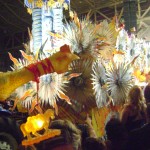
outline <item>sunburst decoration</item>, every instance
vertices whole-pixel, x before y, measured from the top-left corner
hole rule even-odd
[[[67,81],[65,76],[63,74],[51,73],[53,74],[48,74],[41,77],[40,78],[38,94],[38,100],[42,107],[52,106],[53,108],[55,105],[57,100],[60,99],[64,99],[69,103],[70,103],[69,99],[64,93]],[[22,103],[24,107],[30,109],[33,101],[35,100],[37,92],[37,87],[36,83],[32,83],[33,88],[34,92],[33,94],[32,92],[32,96],[26,98]]]
[[[93,63],[93,67],[92,68],[93,72],[92,74],[93,88],[96,101],[97,107],[99,107],[99,108],[107,105],[108,101],[106,100],[108,100],[107,91],[105,87],[106,83],[106,72],[105,68],[103,64],[103,60],[100,59]]]
[[[82,57],[87,57],[87,55],[93,57],[95,56],[96,58],[95,51],[95,41],[97,29],[101,26],[99,24],[97,25],[93,24],[91,20],[90,22],[89,15],[88,13],[87,17],[81,20],[78,19],[76,12],[72,21],[68,23],[67,21],[64,28],[64,38],[66,41],[71,47],[72,51],[80,55],[82,55]]]
[[[65,74],[61,74],[53,73],[51,74],[49,74],[41,77],[40,79],[39,86],[39,90],[38,94],[40,101],[42,105],[46,105],[49,104],[50,106],[54,106],[54,105],[59,98],[62,98],[61,95],[62,94],[66,95],[64,93],[66,85],[68,82],[68,81],[64,75]],[[34,87],[35,91],[36,89],[36,84]]]
[[[71,100],[74,100],[81,104],[86,105],[88,105],[88,100],[90,101],[93,97],[92,82],[91,77],[92,67],[92,61],[90,60],[81,60],[81,59],[73,62],[70,66],[70,74],[75,73],[81,73],[81,75],[77,77],[72,78],[69,83],[66,89],[67,93],[67,94]]]
[[[111,23],[109,23],[105,20],[102,22],[100,27],[97,31],[97,47],[98,51],[103,58],[106,59],[110,59],[112,57],[114,48],[115,48],[116,43],[118,34],[119,34],[119,31],[117,31],[116,26],[115,18],[114,18]]]
[[[113,101],[114,105],[123,104],[125,102],[126,98],[127,95],[129,90],[132,86],[133,85],[133,81],[134,77],[132,76],[133,72],[133,69],[132,69],[130,64],[122,63],[120,63],[117,65],[113,63],[111,63],[113,64],[109,66],[106,70],[106,72],[107,80],[106,80],[108,91],[110,95],[113,99]]]

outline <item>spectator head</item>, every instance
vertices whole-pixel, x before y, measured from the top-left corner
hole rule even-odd
[[[105,150],[105,147],[103,143],[97,139],[96,138],[88,137],[85,142],[84,145],[85,143],[85,150]]]
[[[108,140],[113,141],[119,140],[123,139],[127,137],[127,132],[125,127],[121,121],[117,118],[113,118],[109,120],[106,125],[105,128],[106,135]]]
[[[80,146],[81,148],[81,132],[77,127],[77,126],[70,121],[68,120],[55,120],[54,122],[53,120],[50,126],[50,128],[55,129],[59,129],[64,130],[66,134],[65,133],[66,137],[65,137],[66,139],[64,140],[68,141],[68,143],[72,145],[74,150],[78,150],[79,148]]]
[[[149,122],[150,120],[150,102],[146,104],[148,105],[147,106],[146,111]]]
[[[145,87],[144,92],[144,97],[146,101],[146,103],[149,103],[150,101],[150,83]]]
[[[129,92],[128,97],[129,102],[136,105],[140,103],[141,100],[143,100],[143,97],[141,88],[138,86],[136,85],[132,87]]]

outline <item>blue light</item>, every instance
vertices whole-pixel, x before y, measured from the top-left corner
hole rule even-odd
[[[64,1],[68,4],[70,4],[70,0],[66,0]]]
[[[29,3],[28,0],[24,0],[24,4],[27,6],[25,7],[32,8],[32,3]]]

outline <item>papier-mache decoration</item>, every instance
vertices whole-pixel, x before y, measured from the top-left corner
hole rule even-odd
[[[22,141],[22,143],[23,146],[34,145],[32,144],[38,143],[44,140],[55,137],[55,136],[59,136],[61,133],[61,131],[57,129],[49,129],[49,127],[51,120],[55,118],[54,113],[54,111],[50,109],[49,109],[43,114],[38,114],[35,116],[30,116],[27,118],[27,122],[22,124],[21,124],[20,128],[25,138],[26,137],[28,138]],[[38,131],[42,131],[44,128],[44,133],[42,134],[38,133]]]
[[[104,68],[102,71],[99,65],[95,65],[95,67],[92,67],[94,62],[98,59],[104,59],[104,61],[110,61],[113,57],[118,34],[119,34],[119,30],[116,29],[116,20],[115,16],[111,22],[111,23],[104,21],[98,24],[93,23],[90,19],[90,13],[88,13],[86,17],[81,19],[78,18],[77,13],[74,13],[72,17],[70,22],[66,22],[64,25],[64,40],[71,46],[71,50],[75,53],[80,56],[80,60],[72,63],[70,69],[71,67],[70,72],[76,72],[81,73],[81,76],[72,79],[69,83],[69,88],[67,88],[67,94],[70,98],[79,103],[90,106],[89,101],[88,103],[89,97],[93,99],[93,105],[95,102],[94,95],[96,95],[96,100],[98,107],[103,107],[107,102],[107,93],[106,88],[98,88],[99,86],[99,79],[100,75],[97,74],[100,72],[104,73]],[[92,89],[93,85],[95,87]],[[89,63],[86,62],[91,62]],[[81,88],[84,87],[83,89]],[[93,91],[94,88],[94,93]]]
[[[68,74],[72,74],[76,73],[80,74],[80,75],[73,78],[69,80],[68,86],[66,88],[66,95],[68,95],[71,100],[74,100],[82,104],[82,105],[86,105],[89,106],[88,104],[88,100],[93,100],[93,96],[91,76],[92,68],[92,60],[85,59],[81,60],[80,59],[76,61],[75,61],[70,64],[70,71],[69,69]]]
[[[39,77],[45,74],[56,72],[59,74],[66,72],[68,69],[68,65],[74,60],[80,58],[76,55],[71,53],[69,47],[70,46],[65,45],[60,48],[60,51],[45,59],[29,65],[21,69],[14,71],[4,73],[0,73],[0,101],[2,101],[6,100],[15,89],[21,86],[30,81],[34,81],[39,82]]]

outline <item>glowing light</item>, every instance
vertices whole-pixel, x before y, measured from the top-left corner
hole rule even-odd
[[[50,131],[49,126],[51,119],[54,119],[54,111],[50,109],[49,109],[43,114],[38,114],[35,116],[30,116],[27,118],[27,122],[22,124],[21,125],[20,127],[22,132],[23,132],[24,137],[28,136],[27,137],[27,139],[22,141],[22,145],[32,145],[36,143],[38,143],[43,140],[54,137],[55,136],[57,136],[61,134],[61,131],[59,130],[51,129]],[[45,132],[42,134],[41,134],[37,132],[43,130],[41,129],[45,129]]]
[[[43,120],[39,118],[38,118],[35,120],[34,121],[35,125],[34,123],[35,127],[36,129],[37,127],[37,129],[42,127],[44,124],[44,120]]]

